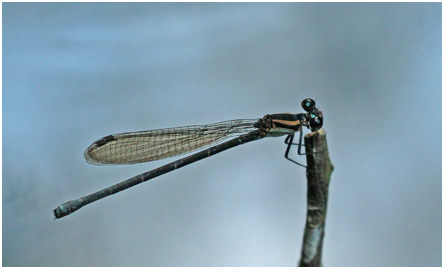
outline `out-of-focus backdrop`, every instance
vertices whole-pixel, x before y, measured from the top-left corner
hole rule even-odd
[[[299,261],[306,214],[306,183],[305,170],[284,159],[284,138],[266,139],[232,149],[87,206],[67,217],[54,221],[52,210],[62,203],[88,194],[164,164],[170,160],[127,166],[91,166],[84,161],[83,151],[96,139],[113,133],[208,123],[239,118],[258,118],[268,113],[301,112],[300,102],[307,97],[315,98],[324,115],[331,158],[335,166],[330,188],[323,262],[325,266],[442,266],[442,215],[441,148],[442,128],[441,3],[275,3],[127,3],[3,3],[3,171],[2,190],[3,266],[295,266]]]

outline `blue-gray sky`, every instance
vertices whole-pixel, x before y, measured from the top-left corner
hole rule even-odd
[[[306,192],[305,171],[284,159],[284,138],[266,139],[238,147],[87,206],[70,216],[53,222],[52,210],[63,202],[83,196],[168,162],[164,161],[126,166],[91,166],[84,161],[83,152],[95,139],[113,133],[207,123],[239,118],[258,118],[268,113],[301,112],[300,101],[307,97],[315,98],[324,115],[331,158],[335,166],[330,189],[323,262],[326,266],[441,266],[442,257],[441,76],[441,3],[275,3],[212,3],[164,3],[111,4],[71,3],[3,3],[3,216],[3,266],[295,266],[299,260],[306,214]]]

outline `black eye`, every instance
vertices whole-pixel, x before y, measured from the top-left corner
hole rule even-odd
[[[317,116],[311,113],[310,114],[310,129],[313,131],[319,130],[323,125],[323,120],[322,116]]]
[[[303,109],[308,112],[315,107],[315,102],[314,100],[310,98],[307,98],[303,100],[301,104]]]

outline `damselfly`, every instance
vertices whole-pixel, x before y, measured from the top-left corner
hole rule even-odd
[[[238,145],[266,137],[274,137],[287,135],[285,142],[287,146],[285,158],[301,166],[305,166],[290,158],[289,153],[292,145],[298,145],[298,155],[304,155],[301,150],[302,142],[303,126],[314,132],[323,126],[323,113],[317,109],[314,100],[308,98],[302,101],[302,107],[307,113],[292,114],[288,113],[265,115],[262,119],[247,120],[243,119],[220,122],[211,124],[162,129],[116,134],[104,137],[94,142],[85,152],[85,159],[92,164],[132,164],[153,161],[175,156],[204,148],[204,150],[134,177],[92,194],[78,199],[69,201],[57,207],[54,211],[55,218],[60,218],[70,214],[85,205],[153,178]],[[295,132],[299,132],[299,143],[293,143]]]

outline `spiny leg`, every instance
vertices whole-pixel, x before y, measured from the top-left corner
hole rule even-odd
[[[303,131],[304,130],[300,129],[299,143],[293,143],[294,134],[290,135],[292,136],[288,135],[285,140],[285,144],[290,145],[288,144],[294,145],[298,145],[298,155],[307,155],[307,153],[302,153],[301,150],[302,147],[306,147],[304,146],[306,145],[302,144]],[[288,147],[287,148],[288,150]]]
[[[290,137],[290,135],[288,135],[285,140],[284,143],[288,145],[290,142],[289,143]],[[301,144],[301,146],[305,147],[305,145],[304,144],[298,143],[290,143],[293,145],[300,145]]]
[[[292,143],[294,138],[294,134],[290,134],[290,136],[289,134],[285,140],[285,143],[288,145],[284,156],[285,156],[286,159],[296,164],[305,168],[306,168],[306,166],[299,163],[289,157],[288,157],[290,150],[291,146],[295,144]],[[299,146],[298,153],[300,150],[300,144],[299,142]]]
[[[306,153],[307,152],[303,153],[301,152],[301,148],[303,148],[300,146],[304,146],[304,147],[306,146],[302,144],[303,131],[302,127],[300,130],[299,143],[291,143],[294,145],[298,145],[298,155],[312,155],[316,154],[323,153],[323,151],[320,152]],[[288,138],[287,136],[286,143],[287,143]],[[292,137],[291,142],[293,139]]]
[[[302,154],[301,152],[302,138],[303,134],[303,130],[301,127],[300,131],[299,142],[298,150],[298,154],[301,155],[306,155],[306,153],[304,153]]]

